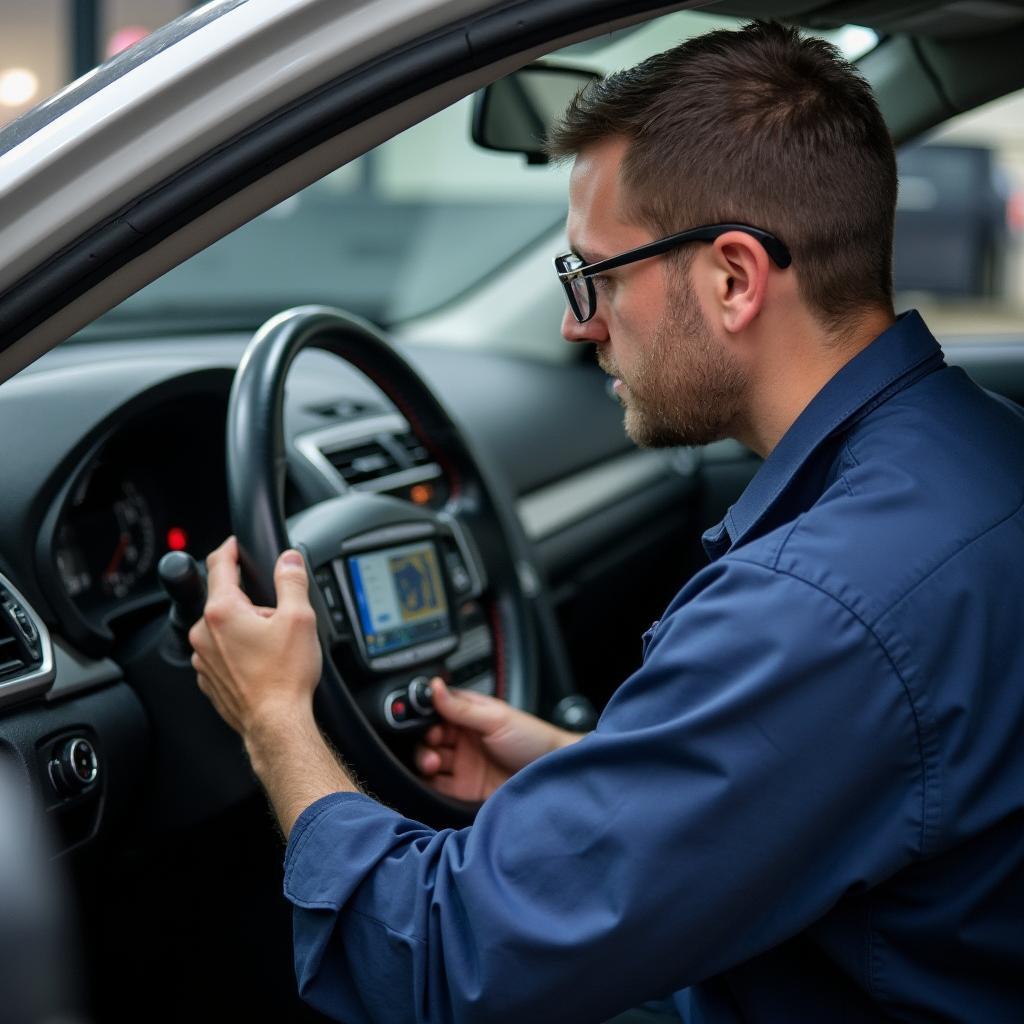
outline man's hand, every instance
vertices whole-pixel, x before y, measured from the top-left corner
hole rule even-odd
[[[521,768],[540,757],[580,739],[581,735],[564,730],[511,706],[504,701],[468,690],[449,689],[438,677],[431,682],[434,707],[444,722],[430,727],[417,751],[417,766],[439,792],[454,798],[470,801],[482,801]]]
[[[200,689],[209,697],[220,716],[248,742],[256,731],[271,723],[297,720],[312,713],[312,696],[321,675],[322,657],[316,630],[315,614],[309,602],[307,573],[300,553],[286,550],[276,564],[274,581],[279,605],[274,609],[255,606],[240,588],[237,542],[232,536],[208,557],[208,597],[204,615],[191,629],[188,638],[195,652],[191,661],[197,672]]]
[[[300,813],[318,799],[335,791],[355,791],[357,787],[324,741],[313,716],[312,697],[321,675],[322,655],[317,635],[315,615],[308,598],[308,580],[302,556],[293,550],[282,553],[275,567],[275,586],[278,604],[274,609],[255,606],[240,589],[237,542],[231,537],[207,558],[209,594],[203,618],[192,627],[188,637],[195,651],[192,661],[201,688],[224,720],[242,736],[254,770],[265,787],[286,837]]]

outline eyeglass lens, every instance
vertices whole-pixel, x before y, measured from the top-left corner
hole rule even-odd
[[[577,277],[563,283],[571,293],[570,298],[570,307],[574,306],[573,311],[579,321],[585,321],[591,314],[591,290],[586,279],[582,277]],[[573,271],[584,265],[585,261],[573,253],[561,258],[561,271],[566,272]]]
[[[591,316],[591,307],[590,291],[587,280],[582,277],[576,277],[570,282],[580,317],[583,321],[587,319]]]

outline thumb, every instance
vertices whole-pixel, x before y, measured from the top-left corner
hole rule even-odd
[[[434,678],[431,682],[432,700],[433,705],[438,714],[449,723],[486,735],[494,731],[502,724],[509,706],[498,699],[472,691],[450,688],[439,678]]]
[[[278,608],[305,606],[309,604],[308,581],[304,559],[300,552],[289,548],[279,556],[275,566],[274,579]]]

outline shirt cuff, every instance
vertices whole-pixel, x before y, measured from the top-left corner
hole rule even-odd
[[[354,889],[372,869],[393,842],[396,833],[404,824],[426,832],[425,826],[409,822],[396,812],[364,794],[340,791],[320,798],[301,813],[291,832],[284,859],[284,895],[297,907],[338,909],[349,899]]]
[[[375,805],[376,801],[362,793],[344,791],[332,793],[318,799],[303,810],[294,823],[288,839],[285,856],[285,875],[289,873],[291,863],[297,858],[306,838],[314,824],[334,807],[347,802],[368,802]]]

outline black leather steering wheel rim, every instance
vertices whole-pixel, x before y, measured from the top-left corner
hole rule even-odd
[[[518,707],[536,710],[539,650],[530,609],[530,580],[535,580],[527,543],[511,503],[443,404],[419,374],[374,325],[342,311],[317,305],[285,311],[268,321],[253,337],[240,363],[230,395],[227,425],[228,498],[233,528],[238,541],[244,586],[255,604],[274,605],[273,568],[279,553],[291,545],[283,508],[286,453],[283,420],[285,381],[295,357],[307,347],[330,351],[361,371],[392,401],[445,472],[453,493],[452,510],[469,529],[486,565],[489,582],[487,597],[506,699]],[[438,825],[464,825],[472,819],[477,806],[447,798],[430,787],[396,757],[361,710],[324,643],[324,675],[317,692],[317,713],[322,727],[360,779],[367,779],[375,795],[411,816]],[[316,607],[316,586],[310,589]]]

